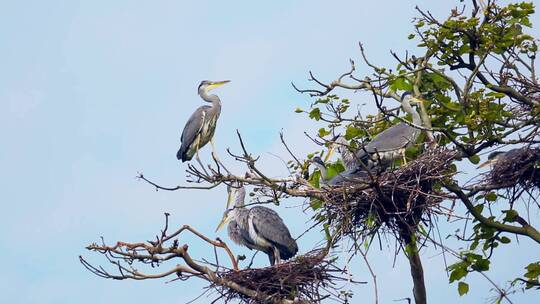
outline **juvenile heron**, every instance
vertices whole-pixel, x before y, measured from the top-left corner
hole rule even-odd
[[[339,173],[335,176],[331,178],[328,177],[328,173],[325,162],[318,156],[316,156],[311,159],[311,163],[312,163],[319,169],[321,177],[320,182],[321,185],[337,186],[347,182],[350,182],[356,179],[366,178],[370,175],[365,171],[363,167],[359,166]]]
[[[363,162],[366,166],[371,167],[374,161],[381,164],[383,167],[387,167],[402,154],[405,163],[406,161],[404,153],[406,148],[414,144],[422,131],[402,121],[378,134],[368,143],[358,151],[355,158]],[[400,99],[403,110],[412,116],[412,124],[418,126],[422,126],[422,121],[418,112],[411,107],[411,102],[420,104],[421,100],[413,97],[412,93],[407,91],[403,93]]]
[[[275,211],[269,208],[261,206],[257,206],[247,209],[244,204],[245,196],[245,188],[241,185],[237,187],[228,186],[228,194],[227,209],[224,214],[222,219],[217,228],[216,233],[225,223],[229,222],[228,227],[228,234],[231,240],[237,244],[242,245],[250,249],[261,251],[267,254],[271,265],[278,264],[283,260],[291,258],[298,252],[298,247],[296,241],[292,238],[288,229]],[[233,208],[229,210],[229,206],[234,198],[235,202]]]
[[[490,165],[494,168],[499,164],[510,161],[510,159],[511,159],[517,155],[518,155],[521,150],[520,148],[515,148],[517,149],[513,149],[506,151],[495,151],[489,154],[488,156],[488,160],[480,165],[476,168],[483,168]]]
[[[199,149],[211,141],[213,154],[216,158],[215,148],[213,142],[213,138],[218,118],[219,118],[221,110],[221,103],[219,97],[216,95],[209,95],[209,91],[213,89],[221,86],[229,82],[229,80],[221,81],[213,81],[203,80],[198,87],[198,93],[203,100],[212,104],[210,105],[204,105],[196,109],[189,119],[184,128],[181,137],[181,146],[177,153],[177,159],[183,162],[191,160],[195,154],[198,162],[202,165],[198,153]]]

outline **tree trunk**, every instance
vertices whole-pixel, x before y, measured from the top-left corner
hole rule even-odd
[[[409,251],[408,256],[409,261],[411,274],[413,281],[413,292],[416,304],[426,304],[427,302],[426,290],[425,286],[423,269],[415,239],[408,244]]]

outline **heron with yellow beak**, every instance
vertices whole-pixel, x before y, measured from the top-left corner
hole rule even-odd
[[[228,194],[227,209],[224,214],[222,219],[217,228],[216,233],[228,222],[228,234],[231,240],[237,244],[244,246],[250,249],[261,251],[267,254],[271,265],[278,264],[283,260],[291,258],[298,252],[298,247],[296,241],[292,238],[288,229],[279,215],[273,210],[269,208],[261,206],[257,206],[247,209],[244,204],[245,196],[245,189],[240,183],[236,183],[228,187]],[[229,209],[230,205],[234,200],[234,206]]]
[[[217,159],[213,138],[219,116],[221,112],[221,103],[220,98],[216,95],[208,93],[212,90],[230,82],[229,80],[221,81],[213,81],[203,80],[198,87],[198,93],[203,100],[212,105],[204,105],[196,109],[189,119],[184,128],[181,137],[181,146],[177,153],[177,159],[183,162],[191,160],[195,154],[198,162],[202,165],[199,156],[198,151],[209,142],[211,142],[213,156]]]

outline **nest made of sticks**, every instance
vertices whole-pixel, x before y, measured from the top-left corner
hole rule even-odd
[[[338,290],[334,283],[345,278],[338,276],[344,272],[335,265],[333,259],[325,259],[324,254],[320,251],[316,251],[297,257],[287,262],[263,268],[246,269],[238,271],[231,270],[220,273],[221,277],[227,280],[258,293],[266,295],[268,304],[278,299],[291,299],[305,300],[316,303],[331,295],[328,294],[322,294],[323,290]],[[253,299],[233,289],[223,287],[219,287],[222,299],[226,303],[232,300],[240,300],[241,303],[256,303],[260,302]]]
[[[507,154],[496,162],[491,171],[489,172],[485,181],[491,186],[498,188],[508,188],[518,186],[523,187],[527,189],[533,187],[540,188],[540,148],[527,147],[519,149]]]
[[[434,207],[438,206],[444,198],[440,192],[433,189],[435,184],[453,175],[451,168],[452,161],[457,152],[440,148],[434,148],[426,151],[416,159],[396,169],[391,169],[376,175],[372,178],[365,178],[361,180],[356,180],[354,184],[343,187],[340,193],[333,192],[325,202],[326,219],[339,228],[344,235],[357,235],[359,228],[367,228],[369,233],[385,224],[388,228],[398,232],[403,237],[403,230],[405,226],[412,227],[417,225],[424,214],[428,213]]]

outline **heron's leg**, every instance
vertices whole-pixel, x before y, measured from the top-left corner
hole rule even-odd
[[[209,175],[204,166],[200,158],[199,154],[199,150],[200,136],[198,136],[196,140],[196,150],[195,157],[197,161],[200,165],[202,168],[204,172],[207,176]]]
[[[275,265],[275,261],[274,252],[272,251],[268,251],[270,252],[267,252],[269,260],[271,266]]]
[[[229,170],[225,167],[219,159],[217,155],[214,140],[214,138],[213,135],[210,141],[212,149],[212,155],[215,160],[218,164],[220,166],[228,173],[230,174]]]
[[[405,151],[407,150],[403,149],[402,148],[401,152],[403,160],[403,165],[406,165],[407,163]]]
[[[280,264],[281,262],[280,253],[278,248],[274,247],[273,252],[274,250],[274,255],[276,264]]]

